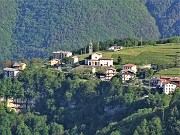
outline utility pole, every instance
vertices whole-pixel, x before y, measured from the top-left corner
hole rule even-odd
[[[98,47],[97,51],[99,51],[99,42],[98,40],[97,49]]]
[[[164,106],[163,109],[162,120],[164,123],[164,114],[165,116],[164,111]]]
[[[86,46],[84,49],[85,55],[86,53]]]
[[[141,47],[142,45],[142,36],[141,38]]]

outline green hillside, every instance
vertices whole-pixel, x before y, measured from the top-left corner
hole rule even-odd
[[[143,39],[157,39],[160,37],[168,37],[180,34],[179,33],[179,0],[162,0],[158,1],[152,0],[125,0],[92,0],[88,1],[80,0],[74,0],[70,1],[64,0],[22,0],[18,1],[2,0],[0,7],[0,45],[0,60],[8,58],[10,59],[40,57],[47,57],[52,51],[61,49],[64,50],[73,50],[86,45],[90,40],[95,41],[101,40],[102,41],[109,39],[128,37],[133,38],[138,38],[143,37]]]
[[[141,0],[146,6],[153,17],[155,18],[156,22],[157,25],[161,34],[161,38],[169,37],[174,36],[180,35],[180,1],[178,0]]]
[[[13,34],[14,48],[19,58],[25,56],[26,58],[33,57],[45,57],[54,50],[59,49],[64,49],[72,50],[79,47],[84,46],[91,40],[97,41],[98,40],[104,40],[112,38],[130,37],[134,37],[138,38],[142,37],[147,39],[157,39],[159,35],[158,29],[153,18],[148,11],[146,7],[137,0],[134,1],[130,0],[122,1],[124,0],[93,0],[89,1],[79,0],[68,1],[64,0],[52,0],[54,1],[45,0],[41,1],[37,0],[32,1],[21,0],[23,1],[17,1],[18,8],[16,8],[18,17],[17,16],[16,25],[13,30]]]
[[[169,65],[173,65],[174,63],[174,55],[179,55],[180,51],[179,52],[180,46],[179,44],[166,44],[162,45],[151,46],[147,45],[145,46],[131,47],[124,47],[124,49],[120,51],[112,52],[106,51],[102,51],[103,56],[106,57],[112,57],[116,63],[118,56],[121,56],[122,58],[122,64],[131,63],[138,64],[136,65],[153,64],[158,64]],[[83,54],[85,55],[79,55],[80,59],[82,59],[88,56],[88,53],[87,55]]]
[[[45,68],[41,68],[41,64],[32,60],[26,69],[22,72],[18,78],[6,78],[0,79],[0,97],[2,102],[3,96],[5,99],[14,98],[15,103],[20,101],[20,108],[27,105],[28,107],[26,111],[19,114],[15,113],[14,110],[10,110],[9,106],[5,103],[0,102],[0,135],[179,135],[180,117],[179,113],[180,111],[180,89],[178,89],[171,96],[163,93],[158,90],[156,90],[136,85],[125,85],[121,84],[119,77],[114,77],[110,82],[97,80],[80,73],[75,73],[65,74],[57,70],[53,70]]]
[[[17,6],[15,1],[9,0],[1,0],[0,3],[1,3],[0,6],[0,60],[4,59],[8,57],[9,59],[12,55],[12,51],[13,33],[12,29],[15,27],[15,23],[17,16],[16,12]]]

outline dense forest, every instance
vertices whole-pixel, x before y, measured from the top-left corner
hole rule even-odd
[[[16,15],[17,9],[17,3],[15,1],[9,0],[1,0],[0,9],[0,60],[11,58],[16,52],[16,50],[13,54],[13,39],[13,30],[15,27],[15,23],[17,19],[17,13]]]
[[[26,53],[26,57],[34,57],[32,56],[41,57],[46,56],[50,52],[57,49],[66,49],[71,50],[80,46],[83,46],[91,40],[102,40],[111,38],[124,37],[141,37],[146,38],[157,39],[159,36],[158,28],[155,26],[155,22],[153,18],[144,6],[140,3],[136,1],[127,0],[129,1],[115,0],[116,1],[103,0],[95,1],[97,0],[86,1],[78,0],[74,1],[58,0],[51,1],[47,0],[40,1],[38,0],[32,1],[18,2],[19,7],[18,10],[18,19],[15,28],[14,36],[16,41],[15,44],[18,48],[18,55],[22,52]]]
[[[177,35],[180,35],[180,1],[178,0],[141,0],[146,6],[153,17],[155,18],[156,22],[157,25],[161,34],[161,38],[165,38]]]
[[[18,99],[20,98],[26,101],[35,101],[32,106],[28,106],[27,110],[23,113],[18,114],[8,109],[5,102],[0,104],[0,135],[7,135],[52,135],[94,135],[92,134],[103,135],[105,134],[110,135],[153,135],[155,134],[160,135],[168,135],[170,134],[175,135],[180,134],[180,114],[179,116],[180,108],[180,91],[178,88],[172,96],[164,94],[160,91],[155,91],[139,86],[123,85],[121,84],[118,76],[113,78],[112,82],[104,82],[97,80],[92,80],[90,76],[84,75],[73,71],[71,74],[66,74],[62,73],[57,70],[48,69],[45,67],[41,68],[41,61],[37,62],[34,58],[28,65],[28,68],[23,71],[18,78],[5,78],[0,80],[0,97]]]
[[[1,0],[0,11],[1,16],[0,21],[0,60],[22,58],[43,57],[47,57],[52,51],[61,49],[64,50],[70,50],[77,49],[83,46],[86,46],[89,41],[103,41],[108,39],[121,38],[133,38],[140,39],[141,37],[144,39],[155,39],[175,36],[179,35],[179,0],[161,0],[157,1],[153,0],[134,0],[136,1],[128,0],[125,1],[121,0],[115,0],[111,1],[107,0],[93,0],[89,1],[77,0],[67,2],[66,0],[18,0],[14,1],[8,0]]]

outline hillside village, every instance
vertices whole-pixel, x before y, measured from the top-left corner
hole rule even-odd
[[[82,74],[83,75],[89,75],[91,79],[96,80],[107,81],[111,81],[111,79],[115,76],[116,76],[120,79],[121,83],[125,86],[130,85],[146,87],[150,89],[156,89],[157,91],[161,91],[166,94],[172,94],[179,86],[180,88],[180,77],[176,76],[177,77],[165,76],[160,76],[154,77],[150,74],[151,78],[146,78],[145,75],[147,71],[151,71],[152,72],[154,67],[156,67],[157,66],[152,64],[142,65],[136,65],[132,63],[127,63],[123,65],[120,71],[117,71],[114,64],[113,58],[109,57],[103,57],[102,53],[98,52],[93,52],[93,44],[89,42],[88,48],[89,56],[80,61],[79,59],[80,55],[73,55],[73,52],[59,50],[61,51],[54,51],[52,55],[49,59],[49,61],[47,61],[43,64],[48,68],[51,69],[55,69],[70,75],[71,72],[78,72]],[[3,70],[3,77],[11,77],[18,78],[19,74],[26,68],[26,64],[20,61],[18,62],[14,62],[11,67],[5,67]],[[13,99],[9,99],[7,100],[9,108],[15,109],[15,111],[19,112],[23,110],[28,106],[26,105],[25,107],[25,101],[24,101],[20,99],[15,101]],[[120,51],[124,48],[123,47],[115,45],[108,48],[107,51],[113,52]],[[118,61],[120,62],[122,61],[121,57],[118,57]],[[27,103],[32,105],[34,101],[31,101]],[[5,101],[5,99],[1,98],[1,102]]]
[[[93,52],[93,45],[90,41],[88,48],[89,48],[89,56],[84,59],[82,64],[72,69],[70,70],[72,71],[77,69],[75,68],[89,68],[93,69],[88,73],[90,74],[94,74],[98,72],[96,70],[103,68],[105,68],[105,72],[104,73],[96,74],[98,79],[102,80],[103,81],[110,81],[114,76],[119,75],[119,77],[122,83],[127,85],[128,84],[132,84],[138,78],[137,75],[138,69],[151,69],[157,65],[148,64],[142,66],[129,63],[122,65],[122,69],[119,73],[117,72],[115,67],[113,64],[113,58],[103,57],[102,53],[97,52]],[[149,79],[149,81],[148,85],[142,82],[143,81],[139,82],[144,86],[147,86],[152,88],[154,87],[162,89],[163,93],[168,94],[170,94],[174,92],[177,87],[180,87],[180,77],[160,76],[154,78],[154,77]],[[78,56],[73,56],[73,52],[63,51],[59,51],[57,52],[53,52],[53,58],[54,59],[50,60],[51,66],[60,66],[60,62],[62,65],[62,59],[69,58],[64,64],[71,64],[69,65],[77,64],[79,61]],[[123,47],[115,45],[116,46],[112,46],[107,49],[109,51],[113,51],[113,52],[122,50],[124,48]],[[87,74],[87,72],[84,73]],[[53,62],[56,61],[55,63]]]
[[[0,135],[180,135],[180,23],[180,0],[69,0],[1,0],[0,9],[1,15],[0,22]]]

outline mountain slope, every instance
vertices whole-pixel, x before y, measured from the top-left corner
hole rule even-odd
[[[10,47],[12,47],[13,37],[12,38],[13,34],[12,29],[14,28],[16,19],[17,17],[16,10],[17,6],[15,1],[9,0],[1,0],[0,9],[0,60],[7,58],[9,56],[11,56],[11,51],[9,50],[13,49]]]
[[[64,50],[72,50],[86,45],[90,40],[95,41],[102,40],[100,41],[116,38],[129,37],[138,38],[142,37],[145,39],[154,39],[175,36],[179,36],[180,26],[180,0],[133,0],[135,1],[129,0],[124,1],[122,0],[92,0],[88,1],[80,0],[74,0],[70,1],[62,0],[24,0],[18,1],[2,0],[0,7],[0,61],[7,58],[11,59],[15,58],[48,57],[52,52],[52,51],[61,49]]]
[[[152,16],[155,18],[156,22],[157,25],[161,34],[161,38],[165,38],[173,36],[179,36],[180,34],[180,1],[178,0],[142,0],[142,1],[147,7]]]
[[[14,33],[16,44],[13,46],[17,46],[18,53],[17,54],[28,57],[44,57],[48,54],[54,50],[59,49],[71,49],[78,48],[87,44],[91,40],[106,40],[110,38],[133,37],[139,38],[141,37],[151,39],[156,39],[160,36],[154,20],[149,13],[146,7],[137,0],[136,1],[128,0],[125,1],[121,0],[90,0],[92,1],[76,0],[69,2],[65,0],[52,0],[54,1],[45,0],[41,1],[37,0],[30,0],[18,2],[18,18]]]

